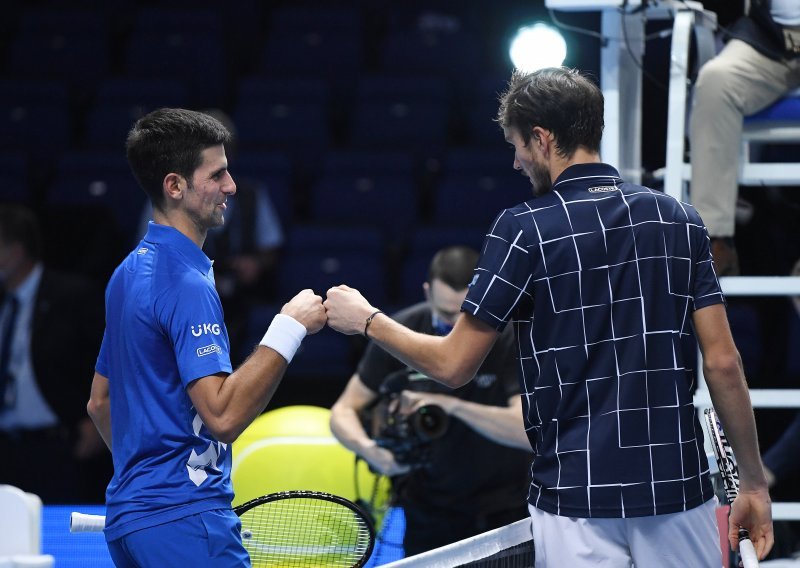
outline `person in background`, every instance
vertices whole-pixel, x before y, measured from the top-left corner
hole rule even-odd
[[[104,487],[111,475],[111,464],[103,443],[85,412],[85,395],[96,352],[102,336],[102,294],[92,281],[80,275],[64,273],[47,268],[42,261],[44,243],[37,217],[31,210],[19,205],[0,205],[0,416],[0,453],[6,457],[4,465],[0,470],[0,483],[9,484],[38,495],[46,503],[102,502]]]
[[[690,152],[692,167],[690,191],[691,201],[706,224],[711,240],[711,251],[717,276],[731,276],[740,274],[739,257],[734,243],[736,206],[738,191],[738,167],[744,117],[760,111],[800,85],[800,3],[796,0],[750,0],[748,13],[734,23],[728,33],[729,40],[720,53],[702,66],[694,87],[690,127]]]
[[[111,556],[117,567],[195,565],[222,567],[249,566],[249,559],[241,541],[239,520],[231,508],[231,445],[251,422],[262,413],[277,388],[292,357],[306,335],[317,332],[327,321],[320,297],[305,289],[284,305],[251,355],[234,372],[230,359],[230,345],[210,259],[201,251],[209,229],[224,224],[228,200],[237,190],[226,163],[225,144],[230,141],[230,132],[217,120],[206,114],[183,109],[164,108],[149,113],[136,122],[126,139],[127,157],[136,179],[153,204],[154,218],[141,242],[116,269],[106,288],[106,326],[95,369],[87,410],[112,453],[115,472],[107,490],[105,536]]]
[[[331,431],[341,443],[367,461],[374,470],[392,477],[396,504],[403,508],[406,524],[403,544],[406,555],[413,555],[511,523],[525,517],[524,497],[528,483],[526,472],[530,457],[530,445],[522,424],[522,403],[516,378],[516,363],[513,352],[513,335],[509,328],[495,345],[478,371],[474,381],[458,389],[450,389],[422,376],[415,376],[407,366],[375,345],[369,345],[354,374],[331,410]],[[469,247],[453,246],[441,250],[433,257],[423,289],[426,301],[405,309],[394,316],[395,320],[420,333],[438,336],[446,336],[460,316],[460,310],[479,254]],[[425,449],[422,467],[411,469],[387,448],[378,444],[373,433],[366,430],[360,415],[374,406],[387,387],[390,392],[401,389],[401,412],[407,414],[426,405],[437,405],[449,416],[447,429]],[[407,379],[396,388],[389,384],[399,373]]]
[[[740,358],[730,332],[723,297],[712,266],[708,235],[696,210],[661,192],[623,181],[614,168],[600,161],[599,151],[603,125],[603,93],[591,80],[570,68],[549,68],[530,73],[515,71],[501,99],[497,120],[514,152],[513,166],[530,180],[535,198],[500,212],[490,228],[462,309],[465,313],[445,338],[419,334],[385,316],[356,290],[343,285],[329,289],[325,303],[330,327],[346,334],[360,333],[420,372],[453,388],[468,383],[507,325],[515,330],[524,421],[534,454],[528,503],[532,521],[536,566],[718,566],[722,563],[713,490],[703,444],[704,436],[691,398],[696,376],[691,364],[699,344],[711,399],[738,460],[741,489],[731,508],[728,534],[731,547],[738,548],[738,527],[747,527],[760,559],[774,546],[771,504],[759,451],[755,421]]]

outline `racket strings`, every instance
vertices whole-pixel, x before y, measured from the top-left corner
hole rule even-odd
[[[371,538],[371,532],[367,522],[354,511],[339,503],[316,498],[298,497],[262,503],[240,515],[242,540],[250,555],[253,567],[346,567],[359,566],[369,549]]]

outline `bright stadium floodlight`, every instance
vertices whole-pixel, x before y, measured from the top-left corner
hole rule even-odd
[[[566,42],[560,32],[546,24],[540,22],[532,25],[519,28],[510,45],[509,54],[511,61],[515,68],[525,72],[531,72],[541,68],[562,66],[567,54]]]

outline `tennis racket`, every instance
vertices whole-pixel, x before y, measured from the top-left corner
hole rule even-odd
[[[738,470],[733,452],[724,433],[716,413],[713,408],[707,408],[704,412],[705,421],[709,432],[711,443],[723,484],[725,495],[728,503],[732,503],[738,494],[739,490],[739,481]],[[759,566],[758,559],[747,529],[739,528],[739,552],[744,568],[755,568]]]
[[[368,561],[374,547],[375,533],[373,525],[364,511],[349,500],[328,493],[312,491],[285,491],[266,495],[247,502],[232,509],[240,517],[242,542],[249,554],[253,568],[270,567],[362,567]],[[96,532],[104,530],[105,516],[89,515],[73,512],[70,521],[70,532]]]

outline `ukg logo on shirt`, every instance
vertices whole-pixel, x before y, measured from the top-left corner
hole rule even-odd
[[[192,325],[191,328],[191,332],[194,337],[199,337],[203,335],[211,334],[216,335],[220,335],[221,331],[221,326],[216,323],[212,324],[208,323],[202,323],[204,324]]]

